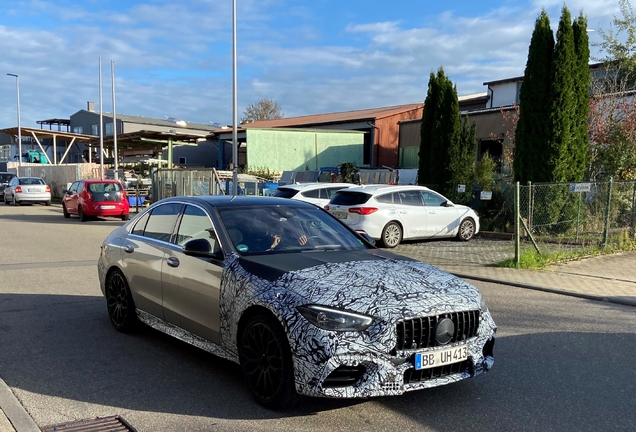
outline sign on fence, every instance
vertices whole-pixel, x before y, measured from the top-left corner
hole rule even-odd
[[[492,198],[492,191],[481,191],[480,195],[480,199],[483,200],[491,200]]]
[[[466,185],[462,184],[458,184],[457,188],[457,192],[460,193],[464,193],[466,190]]]
[[[571,183],[570,186],[570,192],[591,192],[591,183]]]

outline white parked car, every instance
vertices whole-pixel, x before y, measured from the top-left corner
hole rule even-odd
[[[329,183],[322,182],[318,183],[304,183],[292,184],[278,187],[273,196],[277,197],[293,199],[312,203],[320,207],[324,207],[337,192],[342,189],[351,187],[356,185],[349,183]]]
[[[16,206],[17,206],[24,202],[37,203],[41,203],[50,206],[51,204],[51,192],[50,187],[41,178],[35,177],[13,177],[4,191],[4,203],[7,204],[11,203]]]
[[[364,231],[373,238],[380,241],[385,247],[393,248],[400,244],[403,239],[421,239],[455,237],[466,242],[479,232],[479,216],[473,209],[463,205],[455,204],[437,192],[422,186],[401,186],[371,185],[369,186],[358,186],[339,191],[324,208],[356,231]]]

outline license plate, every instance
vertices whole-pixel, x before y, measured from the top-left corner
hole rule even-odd
[[[337,218],[342,219],[347,219],[348,215],[348,213],[344,212],[334,212],[334,214]]]
[[[31,193],[35,192],[38,192],[38,189],[31,188],[27,188],[27,192]]]
[[[463,361],[467,359],[467,345],[463,345],[425,353],[416,353],[415,358],[415,369],[419,370],[451,364]]]
[[[114,209],[117,207],[114,205],[104,205],[100,206],[100,208],[105,210],[106,209]]]

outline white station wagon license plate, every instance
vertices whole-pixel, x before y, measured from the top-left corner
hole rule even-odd
[[[38,192],[39,192],[39,189],[35,188],[27,188],[27,192],[31,193]]]
[[[463,361],[467,359],[467,345],[463,345],[425,353],[415,353],[415,369],[418,370],[441,366],[455,363]]]
[[[335,216],[340,219],[347,219],[348,215],[348,213],[346,212],[334,212],[334,216]]]
[[[114,205],[104,205],[100,206],[100,208],[105,210],[108,209],[114,209],[117,207]]]

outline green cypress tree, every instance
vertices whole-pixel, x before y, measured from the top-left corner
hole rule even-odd
[[[431,74],[427,96],[425,100],[421,131],[420,158],[418,177],[419,184],[424,184],[439,188],[442,193],[448,191],[453,182],[450,167],[450,155],[451,149],[459,146],[460,130],[459,107],[456,89],[449,78],[445,76],[443,68],[440,67],[436,76]]]
[[[588,126],[590,83],[591,78],[589,64],[590,53],[589,44],[589,40],[587,32],[587,20],[582,11],[573,23],[573,31],[576,57],[575,80],[576,113],[574,117],[576,124],[576,130],[571,148],[571,152],[573,156],[573,161],[571,177],[571,181],[581,181],[584,177],[587,164],[588,146]]]
[[[554,49],[554,38],[547,13],[544,9],[536,21],[529,48],[528,58],[519,97],[519,118],[515,134],[515,154],[513,166],[516,180],[524,183],[528,181],[541,181],[538,174],[544,161],[550,136],[550,90],[551,66]]]
[[[467,192],[471,192],[474,175],[474,171],[476,148],[476,127],[475,122],[468,123],[468,116],[464,116],[461,120],[460,137],[458,145],[451,148],[450,155],[450,165],[451,177],[453,184],[463,184],[467,186]],[[465,203],[469,202],[470,194],[460,195],[455,195],[455,188],[451,196],[455,196],[454,201]]]
[[[572,168],[575,158],[572,154],[572,142],[576,135],[576,126],[575,115],[578,110],[574,78],[578,63],[576,56],[571,16],[567,7],[563,6],[557,34],[557,39],[553,58],[551,78],[551,127],[545,163],[540,165],[541,169],[535,181],[562,182],[575,180]]]

